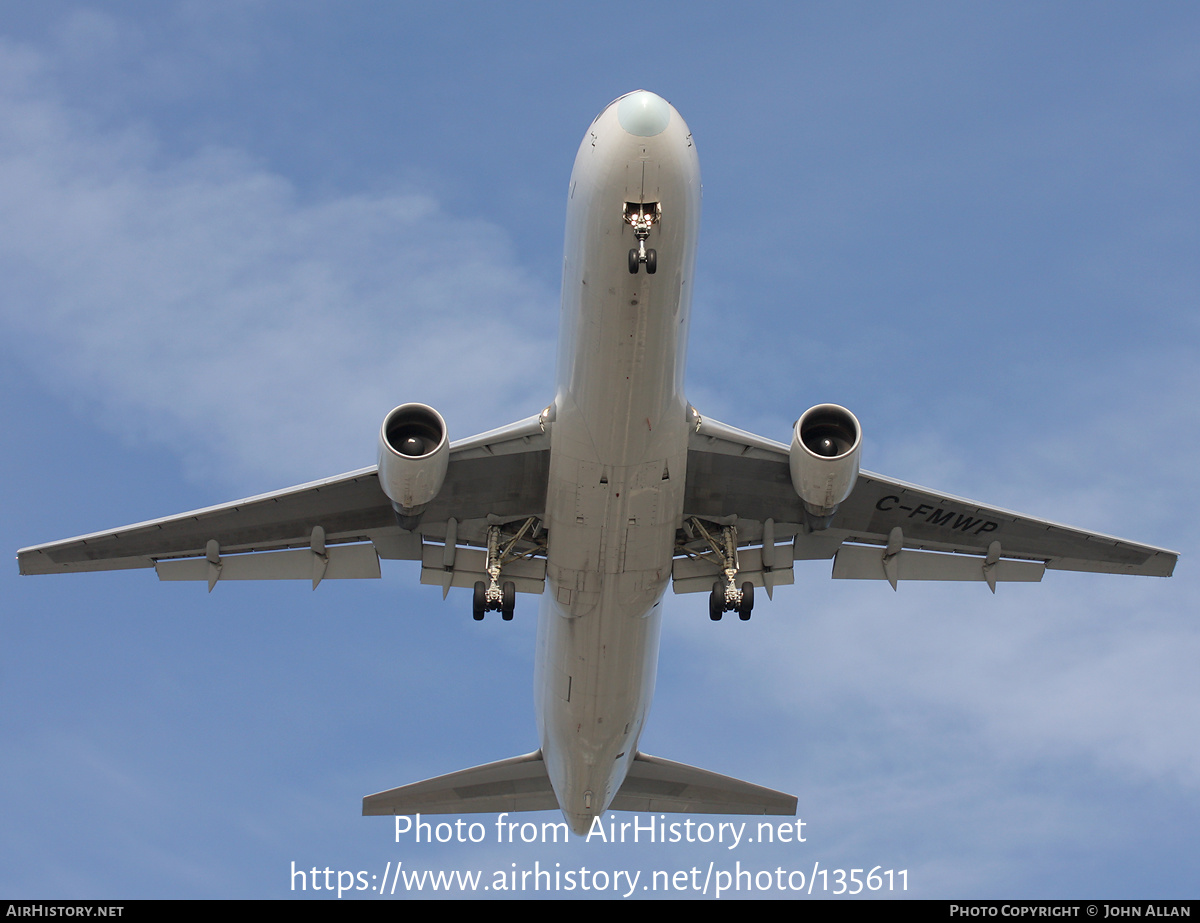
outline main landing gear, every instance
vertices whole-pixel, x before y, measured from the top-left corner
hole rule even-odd
[[[512,581],[506,581],[498,587],[494,581],[490,581],[491,587],[483,581],[478,581],[474,584],[473,607],[473,618],[477,621],[483,621],[486,611],[500,611],[503,619],[507,621],[512,620],[515,607],[515,587]],[[495,593],[490,592],[492,588],[497,588]]]
[[[724,583],[719,580],[714,582],[713,588],[710,594],[709,607],[710,619],[714,621],[721,620],[725,611],[737,611],[740,620],[746,621],[751,618],[754,600],[754,585],[750,582],[744,582],[739,590],[731,583]]]
[[[474,587],[472,613],[474,620],[482,621],[487,611],[499,611],[504,621],[512,620],[515,608],[516,588],[512,581],[500,582],[501,568],[504,561],[523,556],[512,554],[514,548],[534,525],[536,520],[531,518],[526,521],[512,538],[501,548],[501,526],[491,525],[487,531],[487,547],[486,570],[489,576],[488,581],[476,581]]]
[[[638,274],[640,265],[644,263],[648,274],[655,274],[657,269],[657,254],[655,249],[646,247],[646,243],[652,226],[661,219],[661,204],[656,202],[644,203],[626,202],[623,211],[624,220],[633,227],[638,246],[629,250],[628,267],[631,274]]]
[[[693,518],[691,522],[718,556],[722,566],[723,579],[714,582],[709,601],[709,614],[712,621],[720,621],[726,611],[736,611],[740,620],[745,621],[750,620],[754,603],[754,586],[750,581],[743,582],[739,588],[737,582],[739,568],[736,530],[735,526],[724,526],[719,538],[715,538],[704,526],[700,520]]]

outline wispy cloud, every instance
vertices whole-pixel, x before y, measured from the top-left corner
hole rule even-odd
[[[172,446],[197,473],[215,465],[228,480],[315,477],[371,463],[374,431],[388,408],[405,400],[426,400],[446,411],[454,436],[462,436],[538,410],[548,399],[556,298],[521,266],[507,234],[486,222],[447,214],[432,194],[402,189],[306,199],[287,179],[236,149],[206,148],[176,159],[162,154],[152,129],[136,125],[104,128],[54,95],[54,70],[41,54],[6,43],[0,49],[0,206],[7,218],[0,232],[0,266],[6,279],[2,321],[27,361],[53,389],[77,396],[112,429]]]

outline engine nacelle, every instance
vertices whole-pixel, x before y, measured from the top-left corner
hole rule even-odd
[[[437,411],[424,404],[410,403],[396,407],[384,418],[379,437],[378,470],[381,487],[399,513],[408,518],[417,516],[440,491],[446,475],[449,458],[449,443],[445,421]]]
[[[789,462],[793,486],[809,513],[820,518],[831,516],[838,506],[851,493],[859,472],[861,441],[861,428],[857,419],[849,410],[834,404],[823,404],[809,408],[796,423],[790,448]]]

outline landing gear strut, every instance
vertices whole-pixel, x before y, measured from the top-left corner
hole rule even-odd
[[[736,526],[724,526],[719,538],[714,538],[698,519],[691,519],[693,524],[721,560],[724,579],[715,581],[710,595],[709,606],[710,620],[720,621],[725,611],[737,611],[740,620],[745,621],[750,619],[754,603],[754,586],[750,581],[743,582],[739,589],[737,581],[739,566],[737,552]]]
[[[490,526],[487,531],[487,547],[486,570],[489,576],[489,581],[476,581],[474,585],[472,612],[474,620],[482,621],[487,611],[499,611],[504,621],[512,620],[515,608],[516,588],[512,581],[500,581],[502,564],[506,559],[511,561],[511,551],[535,523],[535,519],[529,518],[516,533],[501,549],[501,527],[497,525]]]

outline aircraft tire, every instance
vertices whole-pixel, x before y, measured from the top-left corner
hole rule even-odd
[[[515,600],[516,596],[515,585],[510,581],[506,581],[502,587],[502,594],[501,611],[503,620],[508,621],[512,620],[515,607]]]
[[[477,581],[474,585],[472,618],[477,621],[483,620],[486,608],[486,585],[481,581]]]
[[[709,600],[710,616],[711,621],[721,621],[724,609],[724,587],[720,581],[715,581]]]
[[[637,274],[639,265],[638,252],[636,248],[630,249],[628,258],[629,270],[630,274]]]
[[[742,602],[738,609],[739,617],[742,621],[746,621],[750,619],[754,603],[754,585],[750,582],[745,582],[742,586]]]
[[[657,267],[657,257],[655,249],[647,249],[647,255],[646,266],[648,274],[655,274]]]

